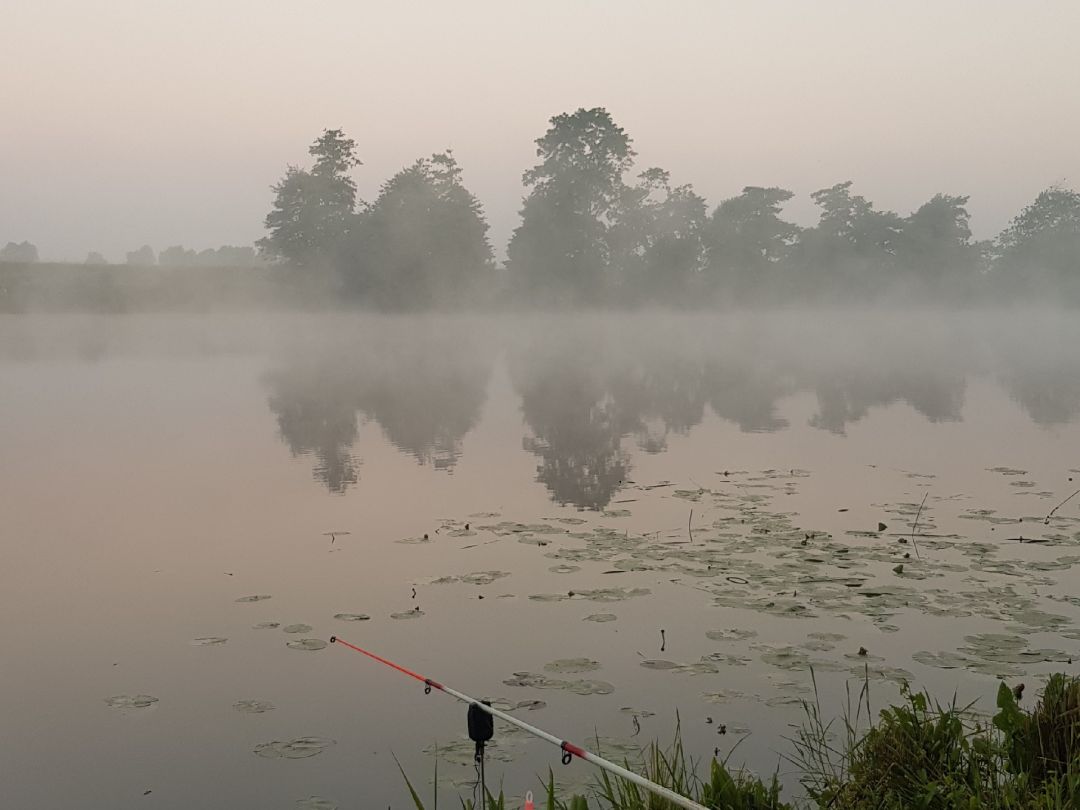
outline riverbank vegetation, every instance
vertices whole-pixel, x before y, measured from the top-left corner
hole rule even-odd
[[[784,758],[797,772],[804,797],[785,801],[777,776],[766,779],[730,768],[726,762],[713,758],[704,770],[684,749],[679,735],[670,746],[649,745],[640,763],[626,763],[644,776],[713,810],[787,810],[821,808],[840,810],[905,810],[912,807],[927,810],[1055,810],[1080,806],[1080,677],[1054,673],[1031,709],[1021,708],[1023,687],[1000,684],[993,717],[978,716],[971,706],[937,702],[926,693],[904,690],[902,703],[885,708],[869,726],[861,722],[869,711],[869,694],[865,684],[855,711],[834,724],[825,722],[816,703],[805,704],[805,720],[790,742],[792,751]],[[546,797],[536,805],[551,810],[675,810],[675,806],[631,784],[600,772],[588,796],[560,797],[553,777],[545,786]],[[513,805],[503,794],[487,796],[484,810],[500,810]],[[425,804],[410,783],[408,789],[417,810],[425,810]],[[466,798],[462,807],[473,809],[474,803]]]

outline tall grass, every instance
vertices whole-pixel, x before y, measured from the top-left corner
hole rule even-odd
[[[635,769],[649,779],[714,810],[793,810],[798,807],[855,810],[1080,810],[1080,677],[1055,673],[1048,680],[1034,708],[1024,711],[1012,689],[1002,682],[997,693],[997,712],[989,723],[974,716],[969,705],[936,702],[926,693],[903,688],[901,703],[883,708],[876,718],[872,715],[868,678],[857,693],[850,692],[842,718],[826,721],[822,714],[815,681],[815,701],[804,703],[804,721],[790,742],[794,750],[786,759],[796,767],[805,796],[790,804],[782,801],[776,775],[768,782],[729,768],[725,760],[712,759],[704,776],[698,763],[686,753],[678,729],[671,746],[650,745]],[[552,772],[545,787],[547,810],[676,810],[672,803],[604,771],[598,772],[589,797],[574,796],[567,803],[560,800]],[[497,797],[488,793],[481,807],[462,799],[463,810],[506,810],[506,800],[501,791]],[[426,809],[405,777],[416,810]]]

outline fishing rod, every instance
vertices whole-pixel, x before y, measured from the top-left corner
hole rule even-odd
[[[469,705],[472,711],[479,710],[521,729],[560,748],[562,752],[562,764],[569,764],[573,757],[577,757],[641,787],[687,810],[709,810],[704,806],[566,740],[561,739],[545,731],[430,678],[424,676],[336,636],[330,636],[331,645],[336,643],[362,654],[424,684],[426,695],[433,689],[437,689]]]

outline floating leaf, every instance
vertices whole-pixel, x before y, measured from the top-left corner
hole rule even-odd
[[[271,595],[263,594],[256,594],[238,598],[234,601],[238,603],[252,603],[272,599]]]
[[[334,614],[333,618],[342,621],[357,622],[370,620],[370,616],[366,614],[343,613]]]
[[[339,810],[339,805],[335,802],[331,800],[316,796],[312,796],[305,799],[298,800],[295,805],[302,810]]]
[[[715,641],[740,641],[755,637],[759,634],[756,631],[744,629],[720,629],[706,631],[706,637]]]
[[[146,708],[151,706],[160,700],[156,697],[144,694],[134,695],[120,695],[109,697],[104,699],[107,705],[114,708],[129,709],[142,708]]]
[[[311,632],[313,628],[309,625],[301,623],[287,625],[282,628],[283,632],[291,634]]]
[[[332,740],[313,736],[308,736],[286,741],[273,741],[257,745],[254,750],[255,755],[269,759],[276,759],[280,758],[291,759],[307,758],[318,755],[336,742]]]
[[[583,618],[583,621],[587,621],[599,623],[604,623],[618,620],[616,614],[606,613],[599,613],[597,614],[591,614]]]
[[[220,646],[227,643],[228,639],[224,637],[215,637],[201,637],[193,639],[190,643],[194,646]]]
[[[613,693],[615,689],[613,685],[604,681],[583,679],[579,680],[564,680],[550,678],[544,675],[525,672],[518,672],[511,678],[504,680],[503,683],[510,686],[529,687],[543,689],[556,689],[568,691],[580,695],[604,695]]]
[[[327,642],[321,639],[309,638],[303,639],[295,639],[286,642],[286,646],[292,649],[307,651],[316,651],[321,650],[327,647]]]
[[[600,666],[599,662],[586,658],[572,658],[570,659],[558,659],[544,665],[544,670],[548,672],[563,674],[573,674],[597,670]]]
[[[234,709],[243,713],[258,714],[271,711],[276,708],[273,704],[267,701],[255,700],[240,700],[233,704]]]

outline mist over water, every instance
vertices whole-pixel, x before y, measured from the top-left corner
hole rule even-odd
[[[1080,517],[1072,503],[1042,523],[1080,477],[1080,394],[1076,319],[1059,312],[967,313],[812,310],[718,315],[584,313],[564,316],[377,315],[17,316],[0,317],[0,452],[5,528],[2,642],[18,702],[7,700],[4,797],[18,805],[136,806],[147,789],[158,806],[288,806],[314,794],[346,806],[361,784],[366,803],[398,805],[403,783],[386,761],[393,749],[415,781],[428,779],[437,743],[446,802],[473,778],[462,710],[331,648],[307,650],[300,642],[340,634],[479,696],[546,704],[525,712],[527,720],[611,752],[670,733],[678,710],[688,747],[704,756],[744,738],[734,759],[769,773],[815,667],[827,711],[838,710],[844,683],[870,664],[876,704],[896,696],[901,678],[990,706],[996,682],[1052,671],[1076,651],[1069,586]],[[554,761],[552,749],[498,728],[489,768],[517,795]],[[966,639],[989,633],[1022,635],[1041,656],[1005,662]],[[331,741],[296,762],[265,755],[306,736]],[[563,674],[546,666],[577,657],[598,663],[588,674]],[[576,765],[558,774],[573,786],[590,776]],[[733,731],[719,737],[709,716]]]

